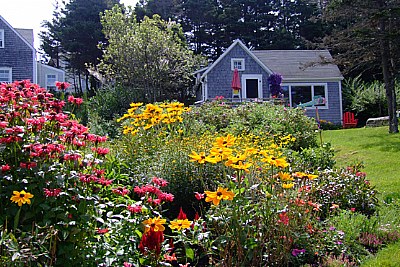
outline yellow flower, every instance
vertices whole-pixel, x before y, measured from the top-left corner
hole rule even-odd
[[[190,161],[193,162],[197,162],[201,164],[204,164],[206,162],[215,163],[218,161],[215,158],[211,157],[205,155],[205,152],[200,152],[200,154],[197,153],[193,151],[191,152],[193,153],[188,156],[191,157]]]
[[[282,182],[283,181],[291,181],[295,179],[292,177],[291,176],[289,173],[283,172],[278,172],[278,175]]]
[[[232,153],[232,149],[224,147],[214,147],[210,150],[210,154],[218,159],[219,161],[227,159]]]
[[[302,179],[307,179],[312,180],[318,177],[318,175],[309,174],[302,172],[297,172],[293,174],[295,175],[293,176],[295,176]]]
[[[293,187],[295,185],[292,183],[283,183],[282,186],[282,188],[287,189],[289,189]]]
[[[182,220],[176,219],[178,220],[171,221],[169,227],[172,229],[176,229],[177,231],[181,231],[182,229],[186,229],[190,227],[192,222],[187,219]]]
[[[228,147],[233,146],[236,138],[230,134],[226,135],[228,136],[222,137],[217,137],[213,145],[216,147]]]
[[[253,165],[250,163],[243,163],[243,161],[240,161],[236,164],[231,164],[230,166],[235,169],[238,169],[243,170],[247,172],[249,172],[249,171],[248,167],[249,168]]]
[[[265,158],[261,160],[264,162],[270,163],[269,164],[277,167],[284,168],[288,166],[290,166],[289,165],[284,157],[280,158],[279,158],[272,156],[268,156],[266,157]]]
[[[230,167],[231,167],[232,164],[238,164],[238,162],[243,161],[245,161],[247,157],[246,156],[245,154],[238,154],[235,156],[231,156],[227,159],[229,160],[225,162],[225,166]]]
[[[217,191],[205,191],[206,197],[205,201],[208,202],[213,202],[214,205],[219,205],[220,201],[223,200],[233,200],[233,197],[236,195],[232,192],[227,190],[229,189],[228,188],[224,188],[218,187]]]
[[[145,233],[147,233],[151,229],[155,232],[160,231],[164,231],[165,229],[166,228],[162,225],[166,223],[166,219],[161,219],[160,215],[159,217],[152,218],[146,219],[148,220],[143,221],[143,223],[145,226]]]
[[[28,203],[26,204],[31,204],[30,198],[31,198],[35,195],[26,192],[23,190],[19,192],[17,191],[13,191],[13,196],[9,199],[13,202],[17,203],[18,205],[19,206],[23,206],[21,205]]]

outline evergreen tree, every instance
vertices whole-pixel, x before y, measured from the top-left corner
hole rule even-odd
[[[398,76],[400,69],[400,51],[399,47],[400,37],[400,0],[331,0],[326,9],[325,17],[334,27],[330,35],[325,38],[325,44],[336,52],[336,58],[342,65],[347,73],[359,74],[367,71],[370,76],[382,77],[384,82],[388,104],[389,124],[389,132],[392,133],[398,132],[398,120],[396,116],[396,96],[394,88],[395,77]]]

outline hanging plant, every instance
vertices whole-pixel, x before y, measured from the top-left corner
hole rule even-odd
[[[281,75],[277,73],[272,73],[268,78],[268,82],[270,86],[270,91],[273,98],[283,97],[283,91],[281,87],[282,77]]]

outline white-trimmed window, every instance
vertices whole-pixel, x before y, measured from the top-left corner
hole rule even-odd
[[[243,58],[232,58],[231,61],[231,70],[233,71],[234,69],[238,69],[238,71],[244,71],[245,69],[245,59]]]
[[[12,69],[10,68],[4,67],[0,67],[0,83],[11,83],[12,81]]]
[[[46,77],[46,89],[50,91],[51,90],[56,90],[56,86],[55,83],[56,85],[57,75],[55,74],[47,74]]]
[[[0,48],[4,48],[4,29],[0,29]]]
[[[283,84],[282,87],[284,93],[284,97],[289,99],[291,107],[296,107],[313,108],[317,107],[323,109],[328,109],[328,92],[326,83],[322,83],[308,84],[303,83],[301,84]]]

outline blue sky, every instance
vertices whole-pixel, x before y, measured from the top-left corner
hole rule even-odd
[[[52,20],[52,14],[55,8],[54,7],[56,0],[0,0],[0,14],[9,24],[15,28],[33,29],[35,37],[34,46],[38,49],[40,45],[40,41],[37,36],[41,29],[41,24],[43,20]],[[134,6],[138,0],[120,0],[120,2],[126,5]]]

